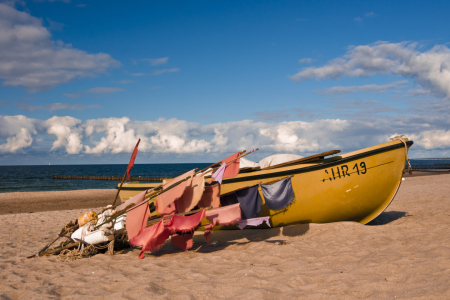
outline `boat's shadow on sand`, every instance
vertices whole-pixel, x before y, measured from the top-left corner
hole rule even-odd
[[[384,225],[385,225],[401,218],[412,216],[407,213],[408,212],[396,211],[387,211],[389,212],[384,212],[380,214],[380,215],[370,222],[365,225],[373,226]]]
[[[209,244],[207,244],[203,234],[198,234],[193,237],[193,247],[188,251],[195,251],[201,253],[209,253],[222,250],[230,246],[235,245],[244,246],[252,242],[263,242],[280,245],[286,244],[286,239],[283,237],[288,237],[301,236],[308,232],[310,225],[308,224],[299,224],[290,226],[273,228],[261,229],[231,230],[224,230],[214,231],[211,235],[211,239]],[[387,211],[389,212],[384,212],[366,225],[373,226],[385,225],[402,218],[411,216],[407,212],[397,211]],[[161,249],[145,255],[155,256],[158,257],[164,255],[184,252],[167,242]]]
[[[193,236],[193,247],[188,251],[195,251],[201,253],[209,253],[221,250],[233,245],[244,246],[252,242],[263,242],[281,245],[285,245],[287,239],[282,237],[300,236],[306,233],[309,229],[309,224],[302,224],[293,226],[262,229],[232,230],[227,230],[213,231],[211,235],[211,239],[209,244],[207,244],[203,234]],[[157,256],[161,256],[166,254],[184,252],[168,243],[163,246],[165,247],[146,255]],[[274,237],[278,237],[278,239],[273,239]]]

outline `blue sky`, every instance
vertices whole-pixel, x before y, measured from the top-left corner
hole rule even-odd
[[[349,151],[386,141],[393,135],[404,134],[415,141],[411,157],[450,157],[449,105],[450,87],[450,62],[448,14],[450,3],[446,1],[197,1],[134,1],[126,4],[121,1],[5,1],[0,3],[0,122],[0,164],[126,163],[137,139],[143,139],[137,163],[194,162],[214,161],[234,151],[259,147],[261,151],[253,156],[254,160],[276,153],[312,154],[333,149]]]

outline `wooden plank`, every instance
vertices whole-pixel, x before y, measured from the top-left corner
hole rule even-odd
[[[315,161],[323,158],[327,156],[333,155],[342,152],[339,150],[332,150],[325,152],[306,157],[299,159],[279,164],[265,168],[260,169],[262,170],[266,170],[283,167],[303,163],[307,163]]]

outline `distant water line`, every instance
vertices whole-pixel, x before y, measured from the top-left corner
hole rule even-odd
[[[31,166],[0,166],[0,193],[9,192],[51,191],[75,190],[86,189],[114,189],[120,181],[82,180],[69,180],[51,179],[52,175],[92,176],[123,176],[127,167],[127,164],[119,164],[109,165],[53,165]],[[136,164],[130,172],[132,176],[173,177],[195,168],[203,169],[212,163],[194,163],[192,164]]]
[[[51,175],[92,176],[115,176],[122,177],[127,167],[127,164],[117,164],[109,165],[53,165],[31,166],[0,166],[0,193],[11,192],[52,191],[74,190],[87,189],[114,189],[120,181],[84,180],[70,180],[52,179]],[[174,177],[195,168],[203,169],[212,163],[191,163],[189,164],[136,164],[131,171],[131,176],[166,177]],[[450,158],[428,158],[426,159],[411,159],[411,163],[413,167],[427,165],[437,165],[450,168]]]

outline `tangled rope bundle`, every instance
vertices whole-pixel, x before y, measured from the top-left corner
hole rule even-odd
[[[96,254],[97,252],[97,248],[92,245],[88,245],[90,246],[85,247],[81,250],[77,249],[70,250],[68,249],[61,251],[58,257],[58,260],[63,262],[72,261],[73,261],[80,258],[87,258],[92,256]]]

